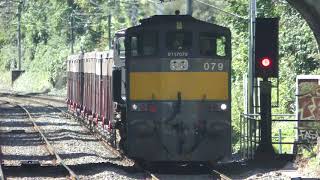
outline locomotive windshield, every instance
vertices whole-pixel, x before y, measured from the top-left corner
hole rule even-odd
[[[207,33],[200,33],[199,39],[200,55],[205,56],[218,56],[222,57],[226,56],[226,40],[224,36],[218,36],[213,34]]]
[[[117,47],[118,54],[120,58],[125,58],[125,51],[124,40],[125,38],[124,37],[120,37],[118,40],[117,44],[116,48]]]
[[[178,31],[180,32],[168,32],[166,35],[166,45],[169,51],[170,50],[186,50],[191,49],[192,45],[192,33],[188,32],[182,32]]]
[[[130,39],[131,43],[131,55],[134,56],[151,56],[156,54],[157,44],[158,40],[158,36],[156,32],[145,32],[141,35],[132,36]]]

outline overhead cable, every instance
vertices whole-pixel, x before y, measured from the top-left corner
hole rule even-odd
[[[230,16],[236,17],[240,19],[247,20],[249,19],[245,17],[234,13],[228,12],[222,9],[211,4],[209,4],[200,0],[194,0],[200,3],[211,7]]]

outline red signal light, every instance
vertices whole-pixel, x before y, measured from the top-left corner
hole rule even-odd
[[[261,61],[261,65],[265,68],[269,68],[271,65],[271,60],[268,58],[263,58]]]

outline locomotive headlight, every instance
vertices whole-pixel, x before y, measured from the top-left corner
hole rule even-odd
[[[227,109],[227,105],[225,104],[221,104],[220,108],[222,109],[220,110],[226,110]]]
[[[137,110],[138,108],[139,107],[135,104],[133,104],[132,107],[133,110]]]
[[[126,96],[121,96],[121,99],[124,101],[126,101]]]

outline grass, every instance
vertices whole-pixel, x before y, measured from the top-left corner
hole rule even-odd
[[[49,81],[49,76],[47,73],[43,72],[28,72],[28,71],[23,74],[15,81],[13,85],[13,89],[16,91],[31,92],[42,92],[52,88],[52,86]]]
[[[295,126],[296,126],[296,122],[274,122],[272,125],[272,132],[273,142],[279,142],[279,137],[280,131],[278,130],[281,130],[281,142],[286,142],[293,143],[295,140],[296,131]],[[291,154],[293,149],[293,145],[289,144],[282,144],[281,150],[282,148],[282,153],[285,154],[283,153]],[[279,152],[279,148],[280,146],[276,144],[274,144],[274,149],[275,147],[276,152]]]
[[[302,149],[302,156],[297,162],[299,169],[305,174],[310,177],[320,177],[320,144],[318,144],[318,150],[316,145],[311,152],[304,149]]]
[[[18,92],[33,92],[37,93],[46,92],[50,92],[47,94],[54,96],[65,96],[66,94],[66,86],[64,85],[59,89],[54,89],[49,80],[49,74],[45,72],[28,72],[28,71],[23,74],[15,81],[13,85],[11,83],[11,72],[9,71],[3,71],[5,72],[0,72],[1,73],[0,80],[0,89],[7,90],[12,90]]]
[[[6,71],[2,71],[1,73],[0,71],[1,76],[0,74],[0,89],[11,89],[11,73]]]

